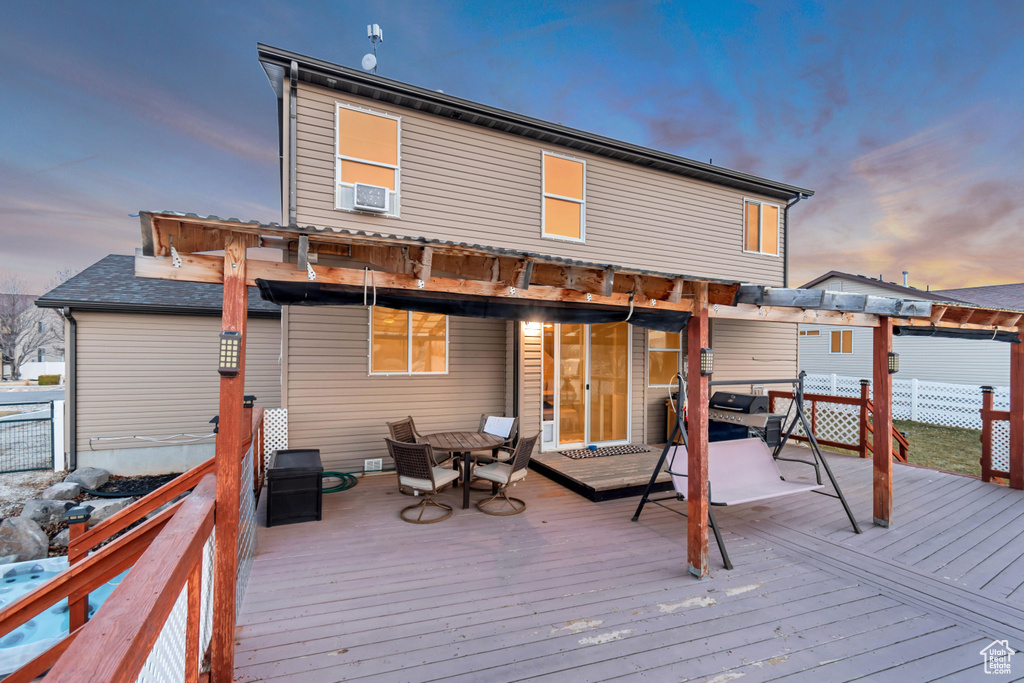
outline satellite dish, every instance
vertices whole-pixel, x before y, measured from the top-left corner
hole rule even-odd
[[[369,53],[363,56],[361,63],[363,69],[368,71],[376,68],[377,60],[374,54]]]

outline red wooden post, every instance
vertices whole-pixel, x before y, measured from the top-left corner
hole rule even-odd
[[[1009,467],[1011,488],[1020,490],[1024,489],[1024,344],[1011,344],[1010,359],[1011,363],[1010,376],[1010,408],[1009,412],[1010,434]]]
[[[990,386],[981,386],[983,402],[981,411],[982,427],[982,433],[980,437],[982,448],[980,463],[982,481],[991,482],[992,476],[992,424],[993,398],[994,388]]]
[[[688,428],[687,555],[689,572],[701,578],[708,577],[708,425],[709,395],[708,378],[700,373],[700,351],[709,345],[709,320],[707,308],[702,306],[700,310],[689,318],[687,334],[688,374],[687,402],[688,408]]]
[[[868,410],[867,406],[870,399],[869,393],[870,381],[862,378],[860,381],[861,390],[860,417],[860,430],[859,450],[861,458],[867,458],[869,449],[867,438],[868,432]]]
[[[241,332],[241,339],[238,375],[220,379],[219,429],[216,441],[216,526],[211,679],[215,683],[229,683],[234,678],[234,641],[236,616],[237,552],[240,494],[241,454],[242,444],[251,425],[243,421],[243,406],[247,312],[246,249],[242,236],[232,233],[225,241],[222,329]]]
[[[73,632],[85,624],[88,618],[88,594],[76,599],[69,598],[69,632]],[[86,532],[88,520],[77,523],[69,524],[69,554],[68,558],[70,566],[75,564],[87,556],[87,550],[78,551],[75,541]]]
[[[202,616],[201,593],[202,586],[203,560],[201,555],[189,574],[187,586],[187,608],[185,654],[185,683],[197,683],[199,671],[199,645],[200,623]]]
[[[874,524],[888,528],[892,523],[892,455],[891,436],[893,427],[892,408],[892,377],[888,369],[889,364],[888,355],[892,350],[893,336],[893,324],[890,318],[881,315],[878,327],[874,328],[873,361],[874,394],[873,453]]]

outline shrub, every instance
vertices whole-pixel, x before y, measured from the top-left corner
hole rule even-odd
[[[38,378],[38,385],[42,386],[45,385],[59,385],[61,376],[59,374],[55,375],[40,375]]]

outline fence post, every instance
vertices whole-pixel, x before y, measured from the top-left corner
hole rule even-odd
[[[911,380],[911,421],[918,422],[918,406],[919,380],[915,378]]]
[[[980,439],[982,447],[980,462],[982,480],[989,483],[992,479],[991,468],[992,446],[992,417],[994,388],[990,386],[982,386],[982,406],[981,410],[982,428]]]
[[[831,376],[831,392],[830,392],[833,396],[837,395],[837,374],[833,373]]]
[[[867,441],[868,423],[868,411],[869,391],[870,381],[862,378],[860,381],[861,390],[860,399],[860,430],[859,449],[861,458],[867,458],[869,449]]]

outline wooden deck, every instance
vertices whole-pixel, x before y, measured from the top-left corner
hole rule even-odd
[[[571,459],[557,452],[540,453],[531,458],[530,468],[592,501],[600,501],[640,495],[648,483],[653,470],[664,448],[662,444],[650,446],[651,452],[579,459]],[[663,471],[659,476],[657,490],[667,490],[671,488],[670,477]]]
[[[458,508],[459,491],[442,494],[457,509],[451,520],[423,528],[400,522],[397,511],[411,500],[398,494],[392,475],[363,478],[354,490],[325,496],[323,522],[259,529],[259,547],[237,631],[237,680],[352,681],[596,681],[600,680],[785,681],[992,681],[983,672],[980,650],[997,637],[1021,651],[1024,637],[1024,493],[969,478],[895,465],[895,528],[886,530],[871,525],[871,462],[843,456],[829,456],[865,532],[854,536],[837,500],[810,493],[763,503],[716,510],[736,568],[726,572],[712,543],[712,578],[701,582],[686,574],[684,518],[653,505],[636,524],[630,521],[637,498],[592,503],[534,472],[514,490],[530,507],[521,516],[498,518]],[[1024,677],[1024,660],[1014,658],[1014,675],[999,680]]]

